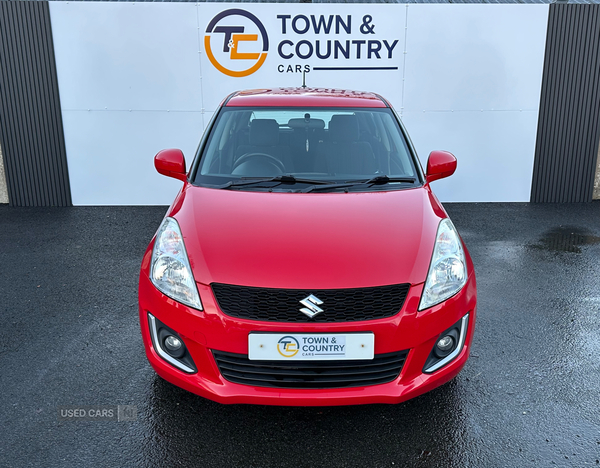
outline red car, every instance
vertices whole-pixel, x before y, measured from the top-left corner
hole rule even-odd
[[[280,405],[341,405],[402,402],[446,383],[460,372],[469,355],[476,315],[476,281],[472,261],[461,238],[429,186],[432,181],[452,175],[457,163],[452,153],[432,151],[424,174],[404,127],[389,103],[378,94],[340,90],[297,88],[234,92],[222,102],[203,136],[189,171],[181,151],[174,149],[163,150],[154,157],[157,172],[184,181],[182,187],[143,257],[139,287],[139,311],[142,335],[148,360],[158,374],[173,384],[217,402]]]

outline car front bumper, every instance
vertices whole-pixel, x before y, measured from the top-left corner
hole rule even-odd
[[[228,404],[255,404],[301,406],[324,406],[381,403],[399,403],[429,391],[449,381],[459,373],[467,361],[474,331],[476,315],[476,285],[474,273],[470,275],[466,285],[458,294],[438,305],[421,312],[416,312],[424,284],[412,285],[401,311],[395,316],[384,319],[356,322],[332,323],[296,323],[262,322],[229,317],[220,311],[210,286],[197,284],[204,310],[200,311],[188,307],[169,298],[156,289],[149,280],[147,269],[142,268],[139,286],[139,311],[141,328],[146,354],[154,370],[167,381],[210,400]],[[213,356],[212,350],[244,355],[248,353],[248,335],[252,332],[304,333],[339,333],[372,332],[375,336],[375,355],[407,350],[408,355],[398,378],[388,383],[350,388],[300,389],[264,387],[239,384],[228,381],[221,374]],[[177,333],[183,340],[197,368],[197,372],[187,373],[175,367],[158,354],[151,337],[148,313]],[[436,371],[427,374],[422,370],[440,334],[468,314],[468,323],[463,346],[454,359]]]

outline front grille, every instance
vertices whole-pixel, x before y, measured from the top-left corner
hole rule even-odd
[[[231,382],[250,386],[284,388],[307,389],[319,389],[370,386],[391,382],[399,376],[407,355],[407,351],[375,355],[374,360],[322,361],[263,361],[249,360],[247,355],[227,353],[213,350],[213,355],[221,373],[225,379]]]
[[[401,309],[409,289],[409,284],[404,284],[364,288],[342,289],[319,289],[313,290],[260,288],[214,283],[211,286],[220,308],[225,314],[234,317],[253,320],[285,322],[351,322],[386,318],[397,314]],[[299,310],[304,307],[300,302],[312,294],[324,302],[319,306],[324,310],[311,319]]]

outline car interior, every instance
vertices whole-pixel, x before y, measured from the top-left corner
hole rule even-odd
[[[238,177],[271,177],[283,174],[295,174],[333,176],[368,177],[378,174],[414,176],[415,172],[406,143],[399,129],[393,122],[391,115],[379,112],[361,111],[342,113],[328,112],[313,118],[310,112],[284,112],[271,111],[259,112],[246,110],[224,112],[216,124],[204,154],[201,169],[201,175],[230,175]],[[291,114],[298,115],[288,119],[281,118]]]

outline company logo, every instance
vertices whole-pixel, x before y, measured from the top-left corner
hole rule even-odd
[[[298,352],[300,347],[298,341],[294,337],[290,336],[285,336],[280,339],[277,344],[277,349],[280,355],[285,356],[283,357],[289,358],[294,357]]]
[[[324,311],[318,306],[324,303],[315,296],[311,294],[311,295],[304,299],[299,302],[306,307],[299,310],[309,317],[312,318],[319,313]]]
[[[215,16],[207,26],[204,43],[206,53],[210,61],[216,69],[228,76],[235,77],[243,77],[251,75],[259,69],[265,62],[269,46],[268,36],[265,28],[258,18],[252,14],[242,9],[228,9]]]

